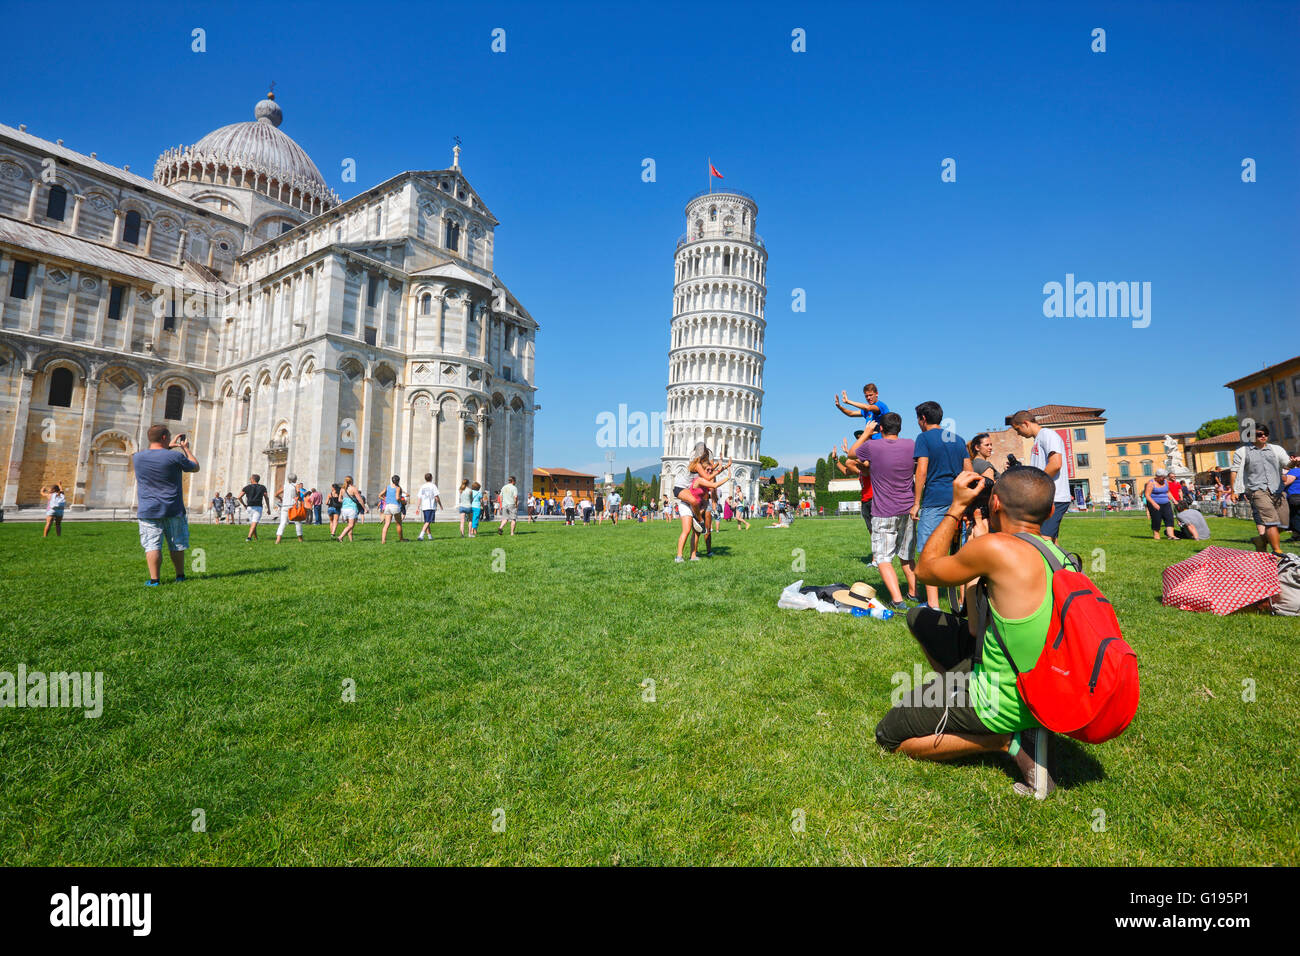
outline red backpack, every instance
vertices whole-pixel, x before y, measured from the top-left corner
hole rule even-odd
[[[1019,671],[1001,636],[992,615],[988,615],[994,637],[1015,674],[1017,690],[1036,719],[1047,729],[1089,743],[1101,743],[1120,735],[1133,719],[1139,702],[1139,680],[1135,653],[1123,638],[1113,607],[1081,569],[1077,556],[1071,556],[1068,568],[1039,537],[1021,532],[1015,536],[1035,546],[1051,567],[1052,615],[1044,647],[1030,671]]]

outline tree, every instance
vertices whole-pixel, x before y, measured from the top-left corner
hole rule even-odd
[[[816,463],[815,470],[815,489],[819,491],[826,490],[828,481],[828,463],[823,459],[819,458]]]
[[[1226,416],[1221,418],[1210,420],[1203,423],[1197,431],[1196,436],[1198,440],[1232,432],[1240,428],[1236,416]]]
[[[659,474],[652,477],[649,488],[648,498],[651,503],[658,501],[660,497],[659,482]]]
[[[779,464],[777,460],[765,455],[761,455],[759,459],[760,467],[761,471],[765,472],[777,469]]]

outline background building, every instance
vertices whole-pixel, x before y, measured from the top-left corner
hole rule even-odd
[[[537,468],[532,471],[533,492],[540,497],[556,499],[557,503],[561,501],[566,493],[572,493],[576,501],[583,498],[594,499],[597,476],[562,468]]]
[[[1240,424],[1247,418],[1268,425],[1272,441],[1294,452],[1300,435],[1300,355],[1229,382],[1225,386],[1233,391],[1236,415]]]
[[[1216,470],[1231,469],[1233,452],[1242,444],[1238,430],[1189,442],[1187,464],[1196,472],[1198,485],[1212,483],[1213,479],[1207,474]]]
[[[1046,405],[1027,409],[1041,426],[1054,428],[1061,437],[1066,449],[1066,466],[1070,487],[1076,501],[1083,501],[1089,496],[1100,502],[1113,490],[1107,477],[1107,448],[1103,408],[1061,405]],[[992,462],[1000,471],[1006,468],[1007,453],[1014,454],[1024,465],[1029,463],[1032,440],[1022,438],[1010,427],[988,432],[993,443]]]
[[[74,509],[134,506],[131,454],[145,446],[145,431],[157,421],[190,435],[203,470],[187,477],[187,507],[200,512],[215,492],[238,491],[254,471],[275,491],[289,471],[320,489],[350,473],[368,495],[395,473],[414,486],[427,471],[446,489],[466,475],[493,491],[510,471],[525,478],[532,473],[535,336],[538,326],[493,271],[495,218],[459,170],[459,146],[448,169],[403,173],[341,203],[302,148],[281,130],[282,110],[269,93],[250,121],[231,124],[159,156],[152,181],[8,126],[0,126],[0,449],[6,463],[3,506],[38,506],[41,485],[59,482]]]
[[[698,193],[686,206],[687,233],[678,239],[675,256],[674,308],[671,329],[667,401],[660,489],[671,497],[672,487],[688,485],[687,470],[693,445],[703,440],[714,455],[735,460],[732,478],[748,503],[757,502],[763,385],[767,252],[756,230],[757,205],[753,198],[738,190]],[[731,485],[719,489],[719,498],[731,492]]]
[[[1112,490],[1118,490],[1119,482],[1131,486],[1130,493],[1138,494],[1146,483],[1137,479],[1153,476],[1156,470],[1165,466],[1167,453],[1163,443],[1167,435],[1176,441],[1185,462],[1193,471],[1197,470],[1190,453],[1190,444],[1195,441],[1195,432],[1169,432],[1156,434],[1121,436],[1106,439],[1106,468]]]

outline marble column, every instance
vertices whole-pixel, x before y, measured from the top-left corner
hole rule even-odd
[[[15,508],[27,431],[27,420],[29,415],[31,398],[36,370],[23,367],[21,371],[21,379],[15,411],[13,431],[7,468],[3,502],[3,508],[10,509]]]
[[[98,389],[100,382],[98,369],[83,379],[84,395],[81,426],[72,492],[66,496],[68,503],[73,506],[84,506],[86,497],[87,467],[96,410]]]
[[[456,450],[455,484],[457,491],[464,479],[464,463],[465,431],[466,425],[469,420],[469,413],[463,409],[459,409],[456,414],[457,435]]]
[[[68,230],[70,234],[75,235],[79,228],[81,212],[85,196],[81,194],[75,194],[73,208]]]
[[[35,219],[40,186],[40,179],[31,179],[28,204],[25,217],[27,222],[33,223]]]

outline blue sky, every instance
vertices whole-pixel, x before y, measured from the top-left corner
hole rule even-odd
[[[596,444],[596,415],[623,405],[646,412],[664,408],[675,239],[684,231],[683,203],[705,185],[708,156],[733,185],[756,196],[769,256],[763,451],[787,465],[811,465],[850,424],[830,404],[832,391],[878,381],[884,400],[905,412],[921,400],[938,400],[966,437],[1020,407],[1050,403],[1104,406],[1110,434],[1187,430],[1234,409],[1223,382],[1300,352],[1295,303],[1300,292],[1300,125],[1297,121],[1300,3],[662,4],[421,4],[408,7],[325,2],[305,5],[60,5],[57,20],[37,4],[9,9],[2,121],[148,174],[159,151],[246,118],[273,78],[287,131],[310,153],[331,185],[346,197],[406,169],[448,166],[452,136],[464,139],[463,170],[498,218],[496,269],[538,320],[536,463],[594,470],[605,457]],[[1079,280],[1151,282],[1151,326],[1136,330],[1126,319],[1045,319],[1043,285],[1070,273]],[[617,470],[658,460],[658,449],[618,449]],[[190,52],[193,28],[207,30],[207,53]],[[957,182],[940,182],[940,161],[957,160]],[[1242,158],[1256,160],[1258,182],[1241,182]],[[357,160],[358,183],[341,182],[342,161]],[[806,289],[807,312],[790,311],[792,289]],[[506,30],[506,53],[490,52],[492,29]],[[791,51],[792,29],[806,30],[807,53]],[[641,181],[643,158],[656,159],[657,182]],[[1106,29],[1106,53],[1090,51],[1095,27]]]

